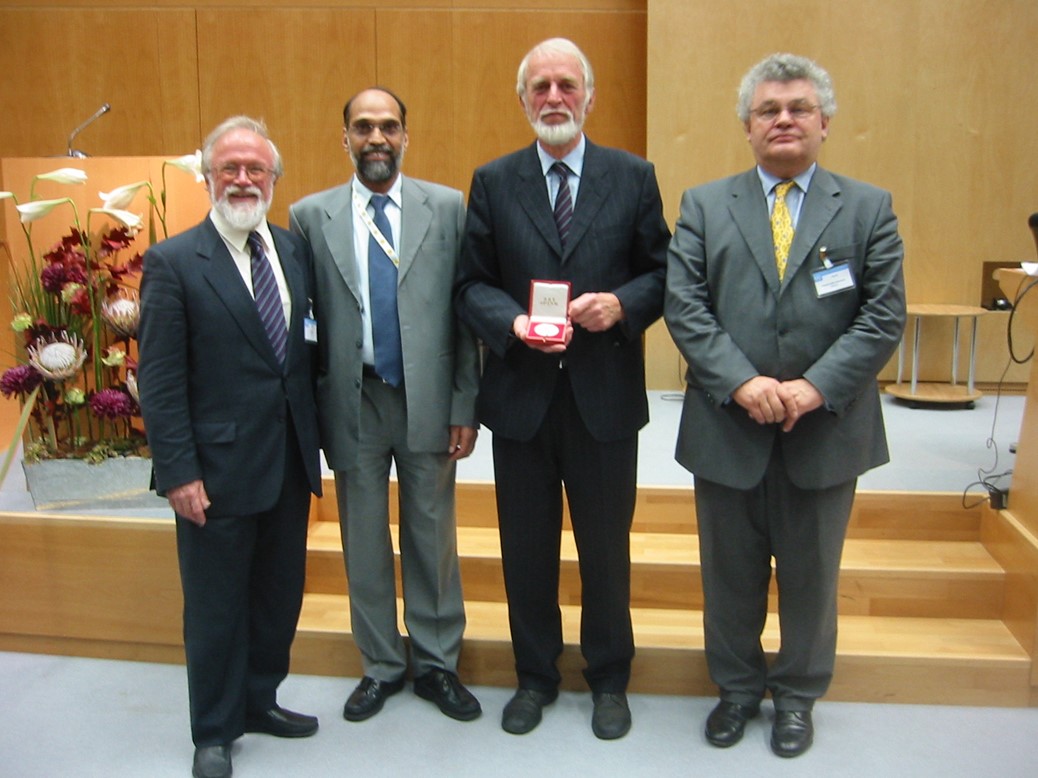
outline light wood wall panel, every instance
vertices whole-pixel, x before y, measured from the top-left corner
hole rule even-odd
[[[1033,98],[1038,62],[1029,52],[1038,36],[1038,5],[1031,0],[876,0],[867,4],[833,0],[734,0],[721,4],[697,0],[648,0],[648,156],[656,163],[670,222],[676,221],[681,192],[688,187],[749,168],[754,162],[734,110],[738,82],[749,67],[770,52],[786,50],[810,56],[827,68],[834,80],[839,108],[821,156],[822,165],[891,190],[906,246],[906,282],[910,302],[979,304],[983,262],[1033,260],[1035,250],[1025,223],[1029,214],[1038,210],[1038,183],[1033,161],[1038,155],[1038,106]],[[991,320],[982,330],[979,381],[997,381],[1005,364],[1005,334]],[[661,376],[678,373],[679,358],[661,325],[650,336],[654,370]],[[951,343],[946,339],[923,364],[923,378],[943,376]],[[1014,368],[1010,381],[1026,381],[1026,371]],[[892,364],[883,375],[893,378]]]

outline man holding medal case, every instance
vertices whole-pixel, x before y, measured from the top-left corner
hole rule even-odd
[[[632,725],[626,694],[634,648],[631,629],[629,536],[635,502],[638,431],[648,420],[641,334],[662,312],[668,232],[653,166],[626,152],[593,144],[581,130],[594,101],[594,76],[585,55],[568,39],[550,39],[533,48],[519,66],[516,87],[521,107],[538,140],[475,171],[454,298],[459,315],[488,348],[477,404],[479,421],[492,431],[497,503],[502,556],[518,689],[502,713],[502,729],[522,735],[539,725],[544,707],[556,700],[561,679],[556,662],[564,647],[558,594],[563,483],[578,551],[582,586],[581,649],[586,662],[584,677],[592,692],[592,731],[603,740],[623,737]],[[567,283],[573,298],[565,305]]]

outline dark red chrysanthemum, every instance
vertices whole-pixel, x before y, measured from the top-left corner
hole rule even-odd
[[[111,420],[126,419],[136,414],[138,410],[137,406],[130,395],[119,389],[108,388],[96,393],[90,398],[90,408],[95,416]]]
[[[0,378],[0,391],[6,398],[11,398],[17,395],[26,395],[42,382],[42,378],[39,372],[30,364],[23,364],[7,369]]]

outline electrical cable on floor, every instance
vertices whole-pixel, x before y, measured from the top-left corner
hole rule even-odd
[[[997,383],[995,402],[990,435],[986,442],[986,448],[994,450],[994,461],[989,469],[978,468],[976,480],[965,487],[962,498],[962,508],[970,509],[989,501],[993,509],[1000,510],[1005,508],[1007,490],[998,485],[998,481],[1012,475],[1012,468],[996,473],[999,461],[998,447],[995,438],[995,430],[1004,381],[1010,367],[1014,364],[1024,364],[1034,357],[1034,348],[1025,356],[1021,358],[1015,354],[1012,333],[1015,313],[1019,304],[1030,290],[1038,284],[1038,278],[1027,282],[1021,281],[1011,307],[1006,332],[1009,359]],[[987,497],[968,503],[969,490],[978,485],[986,491]]]

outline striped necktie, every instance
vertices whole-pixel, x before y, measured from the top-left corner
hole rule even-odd
[[[775,196],[771,218],[771,225],[775,252],[776,264],[780,281],[784,276],[794,232],[791,216],[786,201],[786,195],[795,183],[791,180],[777,184],[774,190]]]
[[[554,217],[558,230],[561,242],[564,248],[573,216],[573,204],[568,181],[569,168],[563,162],[555,162],[549,170],[559,178],[559,186],[554,207]]]
[[[247,239],[251,255],[251,269],[254,297],[261,320],[279,362],[284,363],[287,347],[287,331],[282,300],[272,269],[261,238],[256,232],[250,232]]]
[[[369,277],[369,290],[375,369],[380,378],[392,387],[399,387],[403,381],[402,346],[397,301],[398,269],[374,236],[370,234],[368,251]],[[374,211],[373,221],[389,244],[394,245],[391,227],[384,209],[390,198],[386,195],[375,194],[369,199]]]

